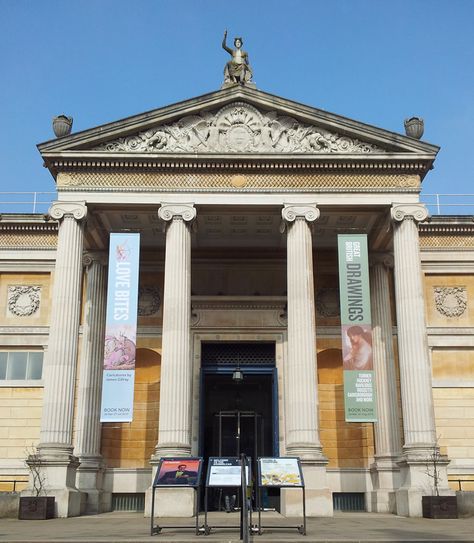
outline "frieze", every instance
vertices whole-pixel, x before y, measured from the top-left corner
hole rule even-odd
[[[136,153],[216,153],[309,154],[358,154],[385,153],[385,150],[373,144],[323,129],[319,127],[301,122],[292,116],[280,115],[275,111],[264,112],[246,103],[237,102],[224,107],[216,112],[203,112],[198,115],[188,115],[171,124],[167,124],[104,143],[93,149],[97,151]]]
[[[12,285],[8,287],[8,310],[11,314],[19,317],[32,316],[39,310],[40,304],[40,300],[41,286],[24,285]]]
[[[318,192],[326,190],[333,192],[351,190],[359,192],[394,191],[417,191],[420,185],[419,176],[407,174],[363,174],[274,172],[270,174],[249,172],[245,174],[245,186],[236,186],[233,168],[229,166],[229,172],[182,173],[168,172],[74,172],[58,175],[58,186],[63,190],[74,190],[78,188],[86,188],[90,190],[114,190],[118,188],[124,191],[136,191],[143,190],[160,192],[164,190],[173,191],[199,192],[211,189],[226,192],[238,192],[279,191]]]
[[[433,287],[434,291],[435,306],[438,312],[442,315],[449,318],[462,316],[466,310],[467,306],[467,290],[465,286],[456,286],[452,287]]]

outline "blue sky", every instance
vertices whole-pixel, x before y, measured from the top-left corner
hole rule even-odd
[[[425,141],[442,146],[433,170],[425,179],[424,193],[473,193],[472,128],[474,121],[474,0],[240,0],[236,2],[207,0],[0,0],[0,50],[2,58],[2,84],[0,88],[0,191],[54,191],[54,180],[43,166],[35,144],[52,139],[51,118],[62,113],[73,116],[75,132],[219,89],[227,54],[221,49],[222,33],[227,27],[230,37],[243,36],[258,89],[403,134],[403,119],[417,114],[425,120]]]

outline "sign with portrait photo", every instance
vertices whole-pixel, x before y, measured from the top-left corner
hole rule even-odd
[[[299,458],[295,457],[278,457],[274,458],[258,458],[258,476],[259,486],[271,487],[300,487],[304,486],[303,477]]]
[[[194,487],[199,486],[200,482],[202,465],[202,458],[196,458],[183,457],[179,458],[161,458],[153,485],[154,487],[161,486],[190,486]]]

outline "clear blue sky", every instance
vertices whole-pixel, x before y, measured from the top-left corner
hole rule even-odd
[[[424,192],[474,193],[474,177],[472,133],[474,124],[474,0],[241,0],[237,1],[197,0],[0,0],[0,52],[2,60],[2,82],[0,89],[0,190],[54,190],[54,181],[43,167],[35,144],[52,139],[51,118],[60,112],[73,116],[75,132],[219,89],[227,56],[221,48],[222,33],[227,27],[230,37],[243,36],[259,89],[403,134],[403,119],[415,115],[425,118],[425,141],[442,146],[433,170],[425,180]]]

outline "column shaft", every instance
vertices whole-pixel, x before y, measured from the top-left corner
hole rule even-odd
[[[318,458],[322,455],[319,437],[318,418],[317,368],[316,359],[316,339],[312,237],[310,227],[307,221],[315,221],[320,214],[316,207],[304,207],[286,206],[283,211],[283,218],[289,221],[287,238],[288,326],[288,361],[286,373],[288,397],[286,419],[286,447],[288,453],[304,457]]]
[[[82,342],[82,348],[78,389],[77,426],[75,453],[81,460],[87,457],[100,457],[100,441],[101,437],[100,408],[104,345],[106,302],[106,267],[101,259],[101,255],[86,255],[85,262],[87,266],[87,283]]]
[[[82,267],[83,233],[82,225],[76,220],[85,217],[85,206],[58,203],[53,205],[51,213],[54,218],[62,218],[59,229],[55,272],[53,289],[49,340],[45,366],[45,384],[39,449],[46,448],[50,443],[57,448],[65,447],[72,453],[72,432],[78,334],[80,310]]]
[[[391,264],[392,259],[387,255],[380,255],[382,259],[372,260],[370,280],[372,306],[373,338],[373,356],[376,384],[378,421],[375,425],[376,458],[389,457],[396,458],[400,453],[401,445],[399,415],[397,392],[397,378],[395,368],[393,345],[391,310],[388,270],[387,265]]]
[[[405,206],[395,206],[392,210],[392,216],[395,220],[394,229],[394,239],[395,279],[400,375],[404,428],[404,448],[432,448],[436,442],[430,364],[426,333],[426,326],[422,276],[419,248],[419,239],[416,221],[426,218],[427,214],[423,206],[413,206],[409,209]]]
[[[159,431],[156,456],[173,455],[186,455],[191,453],[191,399],[192,379],[190,345],[191,279],[191,236],[190,229],[186,222],[194,219],[196,212],[192,206],[186,205],[182,206],[163,205],[159,211],[159,216],[164,220],[169,221],[166,234],[165,271],[165,280],[163,300],[163,334],[160,397]]]

